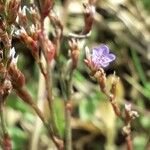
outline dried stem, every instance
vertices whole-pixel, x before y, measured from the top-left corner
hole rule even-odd
[[[111,104],[115,114],[117,114],[115,115],[121,119],[122,118],[121,114],[122,115],[119,107],[117,103],[116,102],[116,90],[117,82],[119,81],[114,81],[112,84],[110,91],[109,92],[106,88],[106,82],[105,84],[106,80],[106,76],[104,71],[101,67],[101,69],[95,73],[95,77],[98,81],[100,88],[101,92],[103,92],[108,98],[110,102],[110,104]]]
[[[72,138],[71,123],[71,109],[68,107],[70,107],[69,104],[70,106],[69,101],[70,101],[69,99],[66,103],[65,101],[65,150],[72,150]]]
[[[30,150],[33,150],[38,149],[38,143],[41,129],[42,125],[42,123],[38,117],[36,117],[35,129],[34,130],[32,134],[31,143]],[[38,107],[42,109],[42,112],[44,108],[45,98],[44,94],[45,90],[45,84],[44,79],[42,73],[39,73],[39,78],[38,93],[38,97],[37,104],[38,102]]]
[[[46,70],[43,66],[41,62],[39,65],[40,69],[43,75],[45,80],[45,84],[47,93],[47,98],[49,106],[50,111],[51,121],[53,128],[56,134],[58,134],[58,130],[56,125],[55,116],[54,107],[52,95],[52,81],[51,68],[49,62],[47,62],[46,66]]]
[[[94,6],[96,2],[97,1],[89,1],[88,3],[84,3],[83,5],[84,9],[84,24],[85,24],[83,28],[81,33],[79,34],[71,33],[70,32],[68,36],[72,38],[83,39],[81,38],[86,38],[90,36],[94,20],[95,8],[95,6]]]
[[[126,136],[127,149],[128,150],[133,150],[133,146],[132,141],[130,133],[128,136]]]
[[[131,135],[131,121],[137,117],[138,117],[138,113],[136,111],[132,111],[131,106],[131,104],[125,104],[124,113],[125,111],[125,117],[123,114],[120,109],[119,105],[116,103],[116,99],[117,93],[116,95],[117,89],[117,85],[119,78],[116,78],[115,76],[115,72],[114,74],[113,81],[110,90],[108,90],[106,84],[106,79],[107,81],[106,75],[103,69],[104,68],[98,68],[96,71],[96,69],[93,65],[90,60],[88,61],[89,60],[85,61],[86,65],[91,69],[91,75],[95,77],[97,80],[99,84],[101,92],[105,94],[108,98],[117,117],[125,123],[125,126],[121,129],[123,129],[123,133],[125,136],[125,138],[127,146],[127,150],[133,150],[133,147]]]
[[[0,120],[2,131],[3,136],[2,139],[3,137],[2,141],[3,139],[2,145],[4,150],[12,150],[12,146],[10,137],[7,131],[6,124],[5,123],[3,111],[4,106],[1,102],[0,105]]]
[[[79,50],[77,41],[75,39],[71,39],[69,42],[69,44],[71,51],[71,60],[70,64],[68,63],[67,73],[69,73],[66,76],[66,94],[67,98],[65,102],[65,118],[66,122],[65,129],[65,145],[66,150],[71,150],[72,148],[72,139],[71,122],[71,117],[72,107],[71,103],[72,81],[74,71],[77,67],[79,55]]]
[[[51,68],[49,63],[47,63],[47,68],[46,66],[47,70],[47,75],[45,77],[46,85],[46,89],[48,93],[47,92],[47,97],[49,104],[51,115],[51,120],[55,133],[58,134],[58,130],[56,124],[55,118],[54,105],[52,95],[52,77]]]
[[[68,86],[65,81],[65,77],[66,77],[64,72],[63,71],[65,70],[61,71],[60,72],[60,83],[61,89],[63,96],[64,100],[65,112],[65,135],[64,133],[65,137],[65,146],[64,144],[65,150],[72,150],[72,140],[71,125],[71,110],[70,99],[71,101],[70,96],[70,90],[68,87],[69,84],[69,86],[70,88],[70,82],[66,82],[68,83]],[[59,58],[58,61],[58,67],[61,68],[61,64]]]
[[[3,135],[6,133],[7,133],[7,131],[5,123],[3,111],[3,107],[4,107],[2,103],[0,103],[0,118],[2,131]]]
[[[22,88],[19,88],[15,87],[15,90],[17,94],[21,99],[32,107],[38,115],[40,119],[41,119],[44,124],[46,124],[46,122],[44,118],[43,114],[39,108],[38,108],[36,104],[33,100],[31,96],[28,92],[28,91]]]
[[[73,74],[74,69],[71,69],[68,81],[67,82],[67,92],[66,90],[67,94],[66,92],[67,96],[67,100],[65,102],[65,124],[66,122],[65,127],[65,150],[72,150],[72,138],[71,123],[71,115],[72,107],[70,102],[71,100],[71,92],[72,88],[71,86]]]
[[[46,127],[51,138],[58,149],[61,150],[63,146],[63,142],[58,138],[55,136],[54,135],[53,129],[50,125],[45,119],[42,112],[41,111],[37,106],[32,99],[32,97],[30,95],[25,89],[21,88],[15,88],[15,90],[18,95],[21,99],[32,107],[35,111],[39,117],[42,121],[45,127]]]
[[[44,28],[44,20],[41,20],[41,32],[39,36],[42,50],[44,57],[46,61],[45,71],[44,69],[44,65],[42,65],[41,61],[39,65],[39,66],[41,70],[42,74],[43,73],[45,80],[46,89],[47,93],[47,98],[49,106],[50,111],[51,119],[52,126],[56,134],[59,135],[55,119],[55,116],[54,107],[52,93],[52,80],[51,67],[48,56],[47,55],[46,48],[48,48],[50,52],[51,51],[53,50],[49,48],[51,47],[45,47],[47,46],[43,44],[46,44],[44,43],[45,41],[50,42],[48,38],[47,39],[46,34]],[[52,42],[51,44],[53,45]]]

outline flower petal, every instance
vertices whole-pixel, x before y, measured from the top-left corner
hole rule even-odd
[[[101,55],[103,53],[98,50],[99,49],[94,48],[92,54],[93,57],[97,56],[97,57]]]
[[[109,48],[105,45],[104,44],[100,45],[100,46],[93,49],[92,55],[91,57],[92,61],[95,65],[95,66],[99,67],[103,67],[104,68],[108,66],[110,62],[113,62],[111,61],[115,60],[116,56],[114,54],[110,53],[109,52]]]
[[[99,46],[94,48],[93,51],[94,53],[98,53],[99,55],[104,54],[108,54],[109,53],[109,49],[106,45],[102,44]]]
[[[100,57],[102,55],[103,51],[104,50],[102,50],[97,47],[98,48],[94,48],[92,54],[95,58],[95,56]]]
[[[98,58],[99,57],[92,57],[92,62],[95,64],[99,64],[100,62]]]
[[[101,50],[105,56],[106,55],[109,53],[109,49],[106,45],[102,44],[99,46],[99,50],[100,48]]]
[[[109,61],[108,63],[102,63],[101,66],[105,68],[106,67],[109,65]]]
[[[116,59],[116,56],[113,54],[111,53],[106,56],[108,57],[110,61],[108,62],[110,62]]]

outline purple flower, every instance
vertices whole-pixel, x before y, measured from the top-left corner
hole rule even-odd
[[[105,68],[106,67],[108,66],[110,62],[114,61],[116,57],[114,54],[110,53],[109,52],[109,48],[105,45],[104,44],[100,45],[100,46],[93,49],[92,56],[92,61],[96,67],[100,68],[101,67]]]

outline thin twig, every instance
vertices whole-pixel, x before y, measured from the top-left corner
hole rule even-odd
[[[37,106],[32,99],[32,98],[28,92],[26,90],[22,88],[15,88],[16,92],[21,99],[32,107],[35,111],[39,117],[42,121],[45,127],[46,127],[51,138],[54,143],[59,150],[62,150],[63,146],[63,144],[62,140],[59,139],[59,138],[54,135],[53,129],[52,127],[45,119],[42,112],[41,111]]]
[[[58,130],[56,124],[55,118],[54,107],[52,95],[52,79],[51,68],[50,63],[47,57],[46,50],[43,48],[45,48],[43,44],[43,40],[44,41],[46,37],[45,37],[46,35],[44,33],[44,29],[42,29],[40,36],[40,40],[43,54],[46,61],[46,65],[44,70],[44,64],[43,66],[41,62],[39,65],[39,66],[41,70],[41,71],[43,74],[45,79],[45,83],[47,94],[47,98],[49,106],[50,111],[51,119],[52,126],[56,134],[59,135],[58,132]]]
[[[2,131],[2,139],[3,137],[2,141],[2,145],[4,150],[9,150],[7,149],[12,150],[12,148],[11,139],[7,130],[4,118],[4,113],[3,112],[4,104],[3,106],[2,102],[0,102],[0,120]]]
[[[39,119],[38,117],[37,117],[35,125],[35,128],[32,135],[31,142],[30,150],[33,150],[38,149],[38,142],[39,138],[40,134],[39,136],[42,127],[42,123]],[[43,111],[45,100],[44,94],[45,92],[45,84],[43,76],[41,72],[39,74],[39,81],[38,96],[38,101],[37,99],[38,107]]]

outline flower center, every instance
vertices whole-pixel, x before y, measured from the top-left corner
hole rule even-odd
[[[108,60],[106,56],[102,54],[99,58],[99,61],[104,62],[106,62]]]

